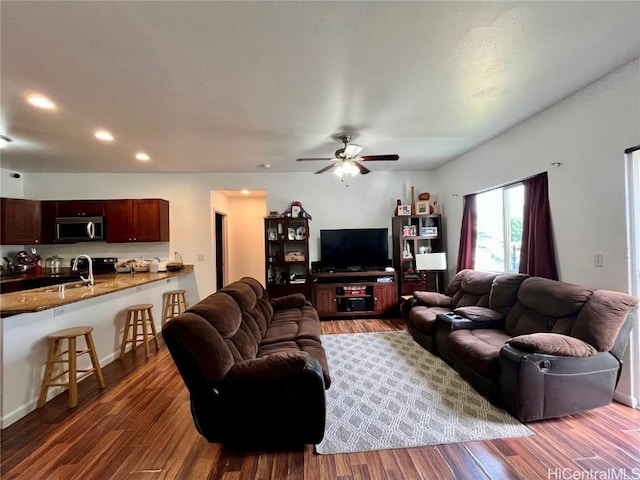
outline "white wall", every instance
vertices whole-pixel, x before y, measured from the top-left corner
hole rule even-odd
[[[365,176],[356,176],[347,188],[333,175],[260,173],[262,174],[24,174],[24,197],[36,199],[57,199],[164,198],[170,202],[170,243],[136,243],[132,244],[86,243],[64,246],[53,245],[37,247],[42,257],[46,257],[55,252],[67,260],[80,253],[95,255],[115,255],[120,258],[158,256],[164,260],[178,250],[186,263],[194,265],[200,299],[215,291],[214,229],[212,222],[214,209],[228,214],[232,204],[211,192],[216,190],[253,189],[265,189],[267,194],[267,202],[264,214],[271,210],[284,211],[293,200],[299,200],[313,218],[310,224],[310,260],[318,260],[319,230],[325,228],[370,227],[390,227],[397,197],[408,202],[412,185],[419,191],[438,192],[431,172],[373,172]],[[261,256],[252,260],[261,273],[264,264]],[[197,261],[197,254],[205,254],[204,261]]]
[[[548,171],[550,204],[561,280],[593,287],[628,291],[627,276],[624,149],[640,143],[640,60],[636,60],[557,104],[441,168],[438,172],[438,189],[448,201],[446,212],[448,251],[457,253],[464,195]],[[593,267],[593,253],[604,253],[604,267]],[[552,162],[563,162],[561,167],[552,166]],[[455,266],[455,256],[449,260]]]

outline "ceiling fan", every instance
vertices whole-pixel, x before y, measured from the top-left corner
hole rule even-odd
[[[395,161],[399,160],[399,154],[372,155],[358,156],[364,147],[350,143],[351,139],[351,135],[343,135],[339,137],[345,146],[335,151],[335,158],[300,158],[296,161],[329,161],[333,160],[333,163],[313,173],[320,174],[335,168],[336,175],[341,176],[352,176],[358,173],[362,174],[366,174],[371,171],[360,163],[366,161]]]

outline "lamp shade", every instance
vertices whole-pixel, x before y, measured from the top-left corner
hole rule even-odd
[[[443,252],[436,253],[415,254],[416,266],[416,270],[425,270],[429,271],[434,270],[447,270],[446,258],[446,254]]]

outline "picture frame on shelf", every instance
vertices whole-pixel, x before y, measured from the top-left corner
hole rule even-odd
[[[277,230],[274,228],[269,228],[267,231],[267,236],[268,240],[273,241],[277,240],[278,236],[277,234]]]
[[[416,225],[406,225],[404,226],[403,227],[403,236],[407,236],[412,237],[417,235]]]
[[[427,226],[421,228],[421,236],[428,237],[437,237],[438,235],[438,228],[434,226]]]
[[[428,201],[417,201],[416,204],[416,214],[419,215],[426,215],[430,214],[431,207]]]
[[[398,205],[398,216],[410,216],[411,214],[412,208],[411,210],[411,205],[407,204],[405,205]]]

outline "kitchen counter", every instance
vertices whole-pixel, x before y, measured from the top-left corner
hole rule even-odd
[[[37,312],[55,308],[93,298],[146,284],[192,273],[194,265],[185,265],[182,270],[174,272],[166,272],[150,273],[144,272],[96,274],[94,278],[96,283],[92,286],[87,286],[85,282],[75,281],[68,283],[63,283],[64,291],[60,291],[60,285],[55,285],[9,293],[0,294],[0,318],[25,313]]]

